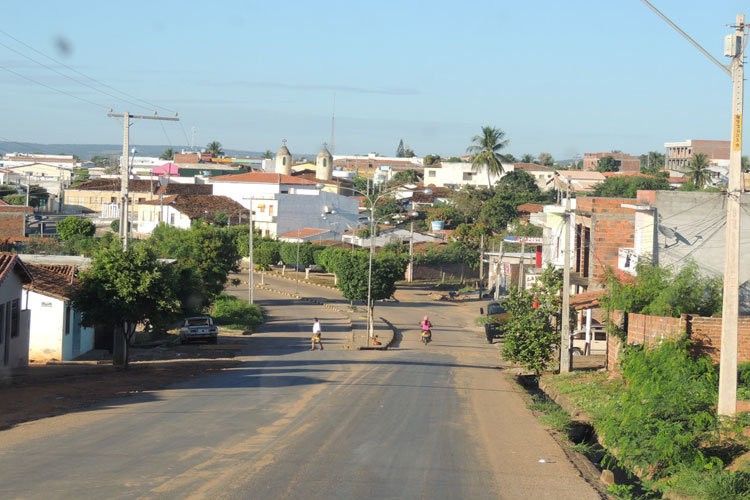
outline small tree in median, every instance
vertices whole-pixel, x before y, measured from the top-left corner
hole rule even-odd
[[[72,297],[73,307],[82,313],[82,326],[104,325],[122,332],[124,337],[124,350],[122,363],[127,368],[128,360],[128,349],[136,330],[137,324],[147,321],[160,322],[166,317],[179,311],[180,305],[175,292],[177,286],[176,277],[169,266],[158,261],[154,252],[145,245],[138,245],[123,252],[115,248],[104,249],[95,256],[91,269],[81,274],[81,284]]]
[[[91,221],[77,217],[70,216],[57,223],[57,231],[60,237],[64,241],[68,241],[78,237],[90,237],[94,235],[95,231],[95,226]]]
[[[351,253],[340,253],[336,271],[338,278],[338,287],[346,299],[367,302],[368,291],[369,254],[362,250]],[[395,293],[397,281],[403,280],[407,261],[402,257],[389,252],[384,252],[374,255],[372,266],[372,277],[371,294],[372,302],[369,306],[371,313],[375,301],[389,298]]]

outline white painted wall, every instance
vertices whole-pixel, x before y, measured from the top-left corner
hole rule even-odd
[[[34,291],[26,291],[25,301],[31,312],[29,348],[29,358],[36,361],[57,360],[68,361],[73,359],[77,356],[93,349],[94,339],[94,328],[80,326],[81,314],[71,310],[69,334],[65,334],[66,302],[58,298],[51,297]],[[79,343],[76,349],[75,343]]]
[[[457,188],[464,185],[472,185],[478,187],[487,187],[487,171],[483,168],[473,173],[471,163],[460,162],[450,163],[446,162],[437,167],[426,166],[424,169],[424,184],[439,187],[444,187]],[[503,170],[503,175],[491,175],[490,180],[493,185],[504,175],[514,170],[513,164],[502,164]]]
[[[28,323],[24,324],[24,318],[28,319],[28,315],[20,314],[19,315],[19,337],[10,337],[10,332],[4,328],[0,328],[0,363],[0,367],[16,367],[28,365],[28,347],[29,343],[28,334]],[[6,303],[15,299],[19,299],[19,313],[25,304],[21,301],[22,283],[17,273],[11,270],[3,281],[0,287],[0,305],[4,306]],[[7,356],[8,363],[4,362]]]

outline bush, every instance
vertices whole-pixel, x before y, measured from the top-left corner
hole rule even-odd
[[[89,220],[73,216],[70,216],[57,223],[57,233],[63,241],[69,241],[75,238],[88,237],[92,237],[95,232],[95,225]]]
[[[241,330],[251,330],[256,326],[262,323],[264,318],[262,311],[257,305],[249,303],[232,296],[222,293],[217,299],[213,307],[213,316],[217,324],[225,326],[232,329]]]
[[[622,372],[626,387],[614,395],[607,403],[600,423],[605,445],[610,449],[617,450],[617,460],[627,468],[650,474],[652,479],[658,479],[674,474],[684,467],[701,470],[721,467],[721,460],[709,452],[708,445],[716,441],[719,426],[716,413],[716,404],[718,380],[716,369],[708,358],[692,359],[686,340],[668,341],[653,350],[633,345],[623,349]]]
[[[26,201],[26,196],[23,194],[11,194],[1,198],[8,204],[17,206],[21,206],[25,205]]]
[[[258,270],[270,270],[271,267],[279,262],[280,258],[279,251],[279,243],[275,241],[262,241],[254,250],[253,260]]]

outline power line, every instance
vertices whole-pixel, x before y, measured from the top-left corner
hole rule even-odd
[[[73,98],[87,103],[100,108],[109,109],[107,106],[100,104],[79,96],[77,96],[66,91],[53,87],[21,74],[4,66],[0,65],[0,68],[19,77],[36,84],[48,89],[68,96]]]
[[[110,89],[127,97],[143,103],[147,105],[147,109],[153,110],[155,108],[159,108],[170,112],[177,113],[177,111],[164,106],[160,106],[122,91],[103,82],[85,74],[50,56],[42,52],[4,31],[0,29],[0,33],[44,57],[89,80],[97,84]],[[127,100],[105,93],[107,95],[128,102]],[[39,64],[45,66],[42,64],[22,54],[21,55]],[[104,93],[103,91],[94,88],[94,90]],[[82,82],[77,83],[89,86]],[[20,53],[11,48],[16,53]],[[70,77],[63,74],[63,76]],[[7,49],[7,46],[3,44]],[[130,103],[136,105],[135,103]]]

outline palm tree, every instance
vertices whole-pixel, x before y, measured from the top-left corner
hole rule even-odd
[[[267,150],[263,153],[262,158],[267,159],[272,159],[273,157],[273,153],[271,150]]]
[[[709,179],[708,161],[706,155],[701,153],[697,153],[692,156],[689,164],[687,170],[688,175],[692,183],[702,189]]]
[[[475,144],[468,147],[466,151],[472,155],[472,170],[477,172],[483,168],[487,170],[488,186],[492,190],[491,175],[502,175],[503,171],[499,151],[505,147],[509,141],[504,139],[505,134],[501,129],[485,125],[482,129],[482,135],[473,136],[472,140]]]
[[[163,160],[167,160],[171,161],[174,157],[174,153],[173,148],[169,147],[164,150],[164,151],[159,158]]]
[[[206,150],[210,153],[211,153],[213,157],[219,157],[225,154],[222,150],[222,146],[220,142],[217,141],[213,141],[208,144],[207,143]]]

